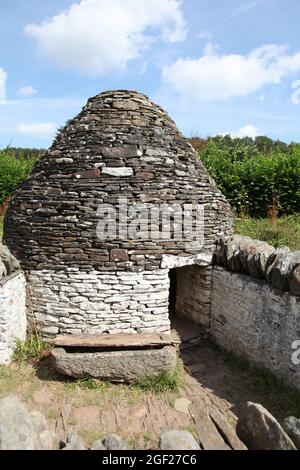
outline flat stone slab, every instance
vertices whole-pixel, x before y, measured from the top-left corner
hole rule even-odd
[[[166,346],[156,349],[109,351],[100,351],[78,352],[67,348],[57,347],[52,350],[52,362],[55,369],[62,374],[78,378],[82,378],[91,377],[114,382],[124,382],[129,383],[138,381],[147,377],[158,375],[165,372],[171,374],[174,372],[177,360],[177,348],[174,346]]]
[[[214,423],[210,417],[205,404],[203,400],[196,401],[194,400],[189,409],[191,415],[194,421],[199,439],[201,445],[204,450],[232,450],[225,442]]]
[[[157,346],[161,347],[167,345],[180,344],[180,340],[177,334],[173,333],[168,335],[169,334],[125,334],[91,334],[69,335],[59,335],[49,342],[56,346],[70,347],[113,348],[123,348],[142,347],[146,346],[148,347]]]

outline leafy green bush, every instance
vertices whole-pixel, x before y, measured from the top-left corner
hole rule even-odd
[[[35,155],[30,157],[26,157],[20,154],[19,153],[17,157],[11,149],[7,149],[0,152],[0,205],[2,205],[5,200],[12,196],[14,192],[22,182],[31,172],[39,156]]]
[[[208,146],[200,152],[200,157],[210,174],[215,180],[217,185],[227,198],[236,213],[241,214],[246,214],[257,217],[266,217],[271,209],[280,215],[287,215],[299,212],[300,202],[300,144],[293,143],[288,146],[280,142],[273,142],[273,146],[269,143],[269,139],[261,137],[258,145],[251,138],[233,139],[229,136],[217,137],[208,139]],[[265,149],[262,153],[261,149]]]

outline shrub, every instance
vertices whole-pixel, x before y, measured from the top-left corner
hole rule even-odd
[[[294,143],[285,147],[283,143],[274,142],[272,147],[267,138],[257,146],[251,138],[233,139],[229,136],[208,139],[208,147],[200,152],[200,157],[219,188],[227,198],[236,213],[241,214],[246,214],[257,217],[265,217],[269,215],[270,211],[280,215],[287,215],[299,212],[300,202],[300,145]],[[263,142],[265,146],[264,153],[259,150],[263,147]]]
[[[16,157],[14,153],[11,149],[7,149],[0,152],[0,206],[9,198],[11,197],[14,192],[22,182],[31,172],[38,158],[39,157],[35,155],[30,157],[26,157],[20,154]]]

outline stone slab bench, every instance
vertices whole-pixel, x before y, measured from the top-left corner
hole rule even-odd
[[[171,375],[175,370],[177,362],[177,352],[181,341],[175,332],[169,335],[165,334],[138,334],[134,335],[126,334],[60,335],[50,342],[55,346],[51,355],[52,365],[61,374],[78,378],[94,378],[116,382],[133,383],[149,377],[166,373]]]
[[[127,348],[150,347],[161,347],[169,345],[176,345],[181,343],[180,339],[176,333],[168,334],[91,334],[69,335],[59,335],[50,341],[54,346],[73,347],[96,348]]]

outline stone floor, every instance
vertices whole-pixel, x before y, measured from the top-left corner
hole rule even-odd
[[[184,369],[182,373],[182,384],[178,392],[169,392],[159,395],[123,385],[101,384],[96,388],[92,385],[70,380],[54,372],[47,360],[42,361],[38,366],[22,365],[13,365],[9,368],[0,367],[0,397],[13,392],[26,403],[30,409],[39,410],[45,415],[53,429],[63,437],[65,433],[73,431],[79,434],[87,444],[115,432],[128,441],[133,448],[156,448],[161,431],[174,429],[191,431],[200,441],[199,424],[188,408],[191,405],[198,410],[204,410],[211,415],[217,413],[234,431],[236,422],[241,409],[248,400],[264,404],[278,419],[288,415],[282,403],[268,402],[269,397],[265,396],[260,389],[254,386],[247,374],[227,363],[222,355],[203,334],[198,345],[184,349],[181,353]]]

